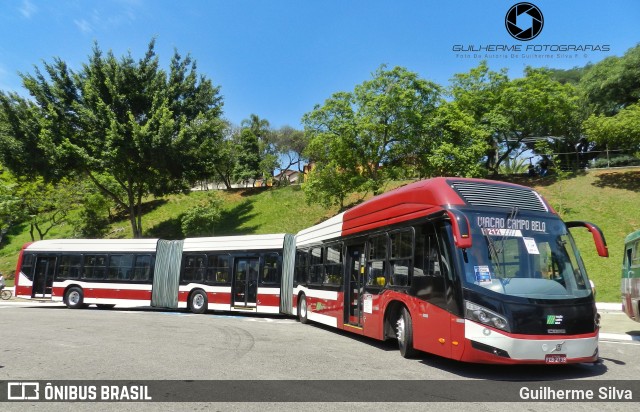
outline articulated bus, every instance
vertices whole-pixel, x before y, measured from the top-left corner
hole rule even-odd
[[[304,323],[312,321],[376,339],[397,339],[402,356],[409,357],[420,351],[462,361],[482,363],[539,363],[556,364],[597,361],[598,354],[598,319],[593,292],[580,255],[568,228],[583,227],[591,232],[599,256],[609,256],[603,233],[589,222],[563,222],[538,192],[524,186],[478,179],[436,178],[410,184],[376,197],[319,224],[293,234],[195,238],[178,241],[154,240],[50,240],[26,244],[20,255],[16,279],[16,296],[25,298],[48,296],[74,309],[92,303],[106,308],[115,305],[185,308],[197,313],[213,310],[290,314]]]
[[[73,239],[37,241],[24,246],[20,254],[16,279],[16,296],[23,298],[50,298],[54,301],[62,301],[70,308],[80,308],[90,304],[103,308],[118,306],[146,306],[188,309],[195,313],[202,313],[208,310],[240,311],[262,313],[281,313],[280,305],[290,306],[291,288],[285,298],[280,299],[284,247],[288,244],[293,258],[293,235],[263,235],[193,238],[175,241],[152,239],[107,240]]]
[[[622,280],[621,284],[622,298],[622,307],[627,316],[633,320],[640,322],[640,231],[636,231],[628,235],[625,239],[625,251],[622,270]]]
[[[576,245],[568,229],[580,226],[591,231],[599,256],[607,257],[608,251],[603,234],[595,225],[585,222],[563,222],[545,200],[534,190],[518,185],[479,179],[436,178],[410,184],[376,197],[330,219],[297,233],[292,310],[303,323],[313,321],[376,339],[397,339],[402,356],[410,357],[418,350],[462,361],[507,364],[525,363],[558,364],[596,361],[598,357],[598,319],[592,288]]]

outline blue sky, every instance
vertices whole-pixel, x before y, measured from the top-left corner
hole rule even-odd
[[[433,0],[185,0],[181,1],[153,0],[0,0],[0,90],[23,92],[18,72],[32,73],[34,65],[60,57],[76,70],[86,61],[95,40],[103,50],[111,50],[118,56],[131,52],[135,59],[142,57],[151,38],[156,37],[156,49],[162,65],[166,68],[175,48],[183,55],[189,53],[197,62],[199,71],[222,88],[225,117],[237,124],[254,112],[277,128],[286,125],[300,127],[301,116],[338,91],[348,91],[369,78],[380,65],[403,66],[425,78],[446,86],[453,74],[467,71],[486,57],[492,69],[508,68],[511,77],[520,77],[526,65],[569,68],[599,61],[610,55],[620,55],[640,42],[640,1],[632,0],[606,2],[590,0],[574,1],[542,0],[531,1],[542,11],[544,22],[542,32],[533,40],[524,42],[513,39],[505,30],[505,14],[517,1],[489,0],[462,0],[449,2]],[[453,45],[475,46],[505,45],[608,45],[610,50],[573,53],[506,53],[462,53],[453,51]]]

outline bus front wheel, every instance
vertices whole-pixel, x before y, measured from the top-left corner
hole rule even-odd
[[[68,308],[75,309],[81,308],[84,306],[83,302],[84,298],[82,289],[74,286],[68,289],[65,295],[65,302]]]
[[[405,358],[410,358],[416,355],[416,351],[413,346],[413,339],[412,320],[410,314],[407,309],[403,307],[402,309],[396,325],[396,332],[401,356]]]
[[[304,324],[308,323],[308,309],[306,300],[306,296],[303,294],[299,296],[298,309],[298,318],[300,322]]]

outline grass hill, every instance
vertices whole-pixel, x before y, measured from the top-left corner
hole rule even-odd
[[[604,232],[608,243],[610,255],[608,259],[598,257],[590,233],[582,229],[572,229],[590,277],[596,284],[599,301],[620,302],[620,278],[624,236],[640,227],[640,214],[637,206],[640,202],[640,169],[621,169],[619,170],[593,171],[573,176],[558,182],[552,177],[534,179],[526,178],[508,179],[513,182],[533,187],[547,199],[564,220],[585,220],[597,224]],[[297,185],[278,189],[249,189],[218,192],[225,202],[221,222],[214,235],[281,233],[294,233],[334,215],[338,212],[337,208],[326,209],[316,205],[307,205],[304,200],[304,194]],[[171,239],[181,238],[180,215],[207,196],[204,192],[193,192],[187,195],[171,196],[150,202],[146,206],[148,210],[143,219],[144,236]],[[22,227],[11,234],[0,250],[0,271],[8,274],[14,271],[19,250],[24,243],[30,241],[27,227]],[[113,223],[109,237],[120,238],[131,237],[131,230],[127,220]],[[70,227],[61,227],[52,231],[48,238],[70,237]],[[389,185],[388,190],[401,185],[407,182],[396,182]],[[349,201],[356,202],[358,197],[352,197]]]

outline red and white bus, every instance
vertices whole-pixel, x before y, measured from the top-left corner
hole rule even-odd
[[[15,292],[18,297],[50,296],[74,309],[89,304],[186,308],[196,313],[214,310],[293,314],[303,322],[313,321],[377,339],[398,339],[401,354],[407,358],[419,350],[462,361],[486,363],[569,363],[597,361],[598,351],[598,318],[590,282],[569,228],[581,226],[591,231],[599,256],[609,256],[603,233],[589,222],[564,222],[539,194],[528,187],[486,180],[454,178],[436,178],[411,184],[374,198],[317,225],[293,235],[266,235],[186,239],[177,242],[153,239],[121,240],[49,240],[25,245],[19,258]]]
[[[128,306],[149,306],[165,308],[186,308],[198,314],[208,310],[240,311],[262,313],[280,313],[281,304],[291,307],[290,299],[280,299],[283,257],[283,248],[287,243],[293,251],[293,238],[290,234],[192,238],[176,241],[150,239],[108,240],[70,239],[37,241],[24,246],[19,257],[15,292],[17,297],[26,298],[50,297],[54,301],[63,301],[69,308],[79,308],[93,303],[99,307]]]
[[[376,197],[322,223],[299,232],[296,237],[296,253],[293,289],[293,311],[302,322],[313,321],[377,339],[397,339],[402,356],[409,357],[417,350],[463,361],[485,363],[571,363],[596,361],[598,356],[598,321],[593,292],[578,250],[568,228],[578,226],[587,228],[592,234],[599,255],[608,256],[604,235],[595,225],[585,222],[563,222],[545,200],[531,188],[488,180],[453,178],[434,178],[405,186]]]

